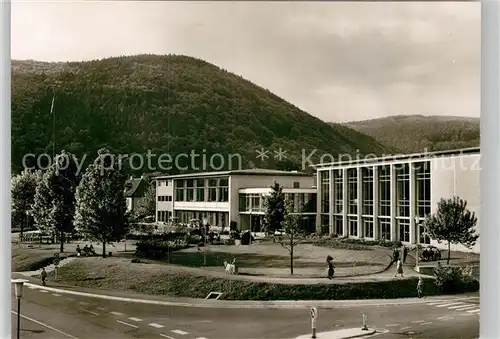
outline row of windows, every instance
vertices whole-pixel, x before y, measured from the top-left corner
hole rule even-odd
[[[168,201],[166,202],[172,201],[172,196],[158,196],[158,201]]]
[[[347,219],[348,234],[344,234],[343,223],[343,217],[339,215],[334,215],[332,223],[334,233],[339,236],[350,236],[359,237],[358,226],[358,217],[348,216]],[[410,221],[406,219],[396,219],[397,225],[399,240],[403,242],[410,242]],[[391,224],[390,219],[384,218],[378,218],[379,239],[383,239],[389,241],[391,240]],[[362,217],[362,236],[368,238],[374,238],[374,222],[372,217]],[[419,243],[424,244],[430,244],[430,238],[425,233],[424,227],[420,224],[418,226]],[[321,219],[322,225],[329,225],[329,216],[322,214]]]
[[[316,194],[312,193],[285,193],[284,198],[287,203],[294,213],[299,213],[316,213]],[[260,194],[239,194],[239,212],[265,212],[265,198]]]
[[[374,215],[374,177],[373,168],[360,168],[360,181],[358,177],[358,168],[351,168],[346,170],[347,215],[357,215],[359,203],[361,199],[361,215]],[[430,162],[424,162],[415,164],[415,189],[416,211],[417,216],[426,217],[431,211],[431,195]],[[410,217],[410,164],[399,164],[395,169],[395,191],[396,217]],[[392,198],[391,185],[391,168],[387,165],[378,166],[378,216],[391,216],[391,202]],[[332,170],[333,178],[333,214],[342,214],[344,209],[344,186],[343,169]],[[329,213],[330,206],[329,193],[330,188],[329,171],[321,171],[321,213]],[[358,185],[361,185],[361,192],[358,191]]]
[[[157,182],[157,186],[159,187],[164,186],[171,186],[172,184],[172,180],[158,180]]]
[[[157,221],[162,222],[168,222],[172,216],[172,212],[170,211],[158,211],[157,214]]]
[[[179,180],[176,184],[176,201],[197,201],[220,202],[227,202],[229,195],[228,178],[214,178],[210,179],[197,179]]]

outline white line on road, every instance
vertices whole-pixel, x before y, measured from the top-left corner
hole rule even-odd
[[[55,293],[54,293],[51,295],[58,297],[62,295]]]
[[[441,319],[439,320],[446,321],[451,320],[455,318],[449,316],[448,317],[444,317]]]
[[[432,324],[432,322],[424,322],[426,323],[422,323],[419,325],[423,326]]]
[[[97,307],[97,309],[101,311],[105,311],[107,309],[103,307]]]
[[[466,307],[471,307],[471,305],[469,305],[465,304],[467,305],[452,306],[447,308],[450,309],[460,309]],[[474,307],[477,305],[472,305],[472,307]]]
[[[125,325],[130,327],[137,328],[138,328],[138,326],[131,324],[118,320],[116,320],[117,322]]]
[[[113,311],[111,312],[110,313],[117,316],[123,316],[123,314],[119,312]]]
[[[449,316],[441,316],[443,317],[439,317],[436,319],[441,320],[446,318]]]
[[[457,311],[461,311],[466,310],[477,307],[477,305],[470,305],[472,306],[462,307],[458,309],[457,310]]]
[[[440,305],[436,305],[436,307],[446,307],[454,305],[464,305],[464,303],[460,302],[456,303],[449,303]]]
[[[71,298],[67,298],[67,300],[74,301],[76,299]]]
[[[399,330],[403,330],[401,331],[408,329],[412,328],[410,327],[412,326],[407,326],[402,328]]]
[[[472,310],[466,311],[469,313],[475,313],[480,312],[480,309],[474,309],[476,310]]]
[[[165,326],[155,323],[150,323],[149,326],[157,328],[162,328]]]
[[[395,327],[399,325],[397,324],[390,324],[386,325],[386,327]]]
[[[33,290],[37,289],[37,287],[35,286],[29,286],[27,287]]]
[[[76,337],[66,333],[62,331],[43,323],[34,319],[33,319],[21,314],[20,317],[35,323],[51,330],[57,332],[66,336],[69,338],[74,339],[80,339]],[[17,312],[13,311],[10,312],[17,315]]]
[[[171,332],[181,335],[186,335],[190,333],[188,332],[187,332],[180,330],[171,330]]]
[[[476,314],[468,313],[462,313],[461,316],[473,316]]]
[[[174,338],[164,334],[160,334],[160,336],[170,339],[176,339]]]
[[[89,303],[87,302],[83,302],[83,301],[79,303],[82,305],[89,305]]]
[[[48,293],[48,291],[46,290],[40,290],[40,292],[44,293]]]
[[[207,339],[209,338],[201,337],[199,337],[197,338],[195,339]]]
[[[412,321],[412,323],[417,323],[415,324],[426,322],[423,320],[418,320],[416,321]]]
[[[95,312],[84,309],[80,309],[83,311],[93,315],[98,316],[99,314]]]
[[[133,321],[140,322],[142,321],[142,319],[134,317],[129,317],[128,319]]]

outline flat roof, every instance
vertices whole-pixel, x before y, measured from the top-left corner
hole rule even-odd
[[[273,190],[272,189],[268,187],[264,188],[241,188],[237,191],[240,193],[254,194],[265,193],[269,193]],[[316,193],[318,189],[311,187],[309,188],[282,188],[282,192],[285,193]]]
[[[334,162],[309,165],[312,167],[318,169],[326,167],[365,164],[369,164],[385,162],[406,160],[423,159],[439,157],[455,156],[458,155],[475,154],[480,153],[480,147],[473,147],[469,148],[457,149],[452,150],[429,152],[407,154],[403,154],[385,155],[381,157],[369,157],[369,155],[364,156],[360,158]]]
[[[295,171],[283,171],[279,170],[265,169],[256,168],[254,169],[250,169],[234,170],[224,171],[202,172],[190,173],[174,175],[164,176],[159,176],[154,178],[155,180],[164,179],[172,179],[191,178],[202,177],[225,176],[240,175],[244,175],[251,176],[249,175],[272,176],[294,176],[307,177],[311,177],[314,175],[306,173]]]

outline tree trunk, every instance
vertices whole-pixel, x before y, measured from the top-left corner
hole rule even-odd
[[[293,235],[291,235],[290,248],[290,270],[292,276],[293,274],[293,262],[294,250],[293,239]]]
[[[61,231],[60,234],[60,252],[63,253],[64,251],[64,232]]]
[[[450,242],[448,240],[448,250],[447,259],[447,263],[449,266],[451,252],[450,250],[451,246]]]
[[[103,240],[103,258],[106,258],[106,240]]]
[[[24,215],[21,219],[20,230],[20,234],[19,239],[21,243],[23,241],[24,225],[24,221],[25,217]]]

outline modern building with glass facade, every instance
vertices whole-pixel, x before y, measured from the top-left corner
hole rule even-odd
[[[378,158],[362,159],[317,165],[317,207],[316,230],[327,227],[330,234],[355,238],[382,239],[393,241],[400,241],[406,244],[430,244],[440,248],[447,248],[446,242],[439,244],[425,235],[422,224],[426,215],[434,213],[441,198],[450,198],[456,195],[467,201],[469,209],[476,213],[479,229],[480,183],[480,156],[479,147],[459,150]],[[479,252],[479,240],[474,248],[468,249],[460,245],[452,246],[454,250]]]
[[[238,230],[250,229],[254,232],[260,232],[264,214],[264,197],[271,192],[270,188],[275,181],[282,186],[285,199],[294,203],[292,208],[298,212],[298,206],[306,205],[306,210],[302,211],[304,222],[314,230],[316,223],[316,190],[314,176],[294,171],[282,171],[262,169],[243,170],[212,172],[207,172],[156,177],[156,222],[167,222],[173,219],[181,223],[188,223],[192,220],[206,220],[211,226],[226,227],[232,226]]]

